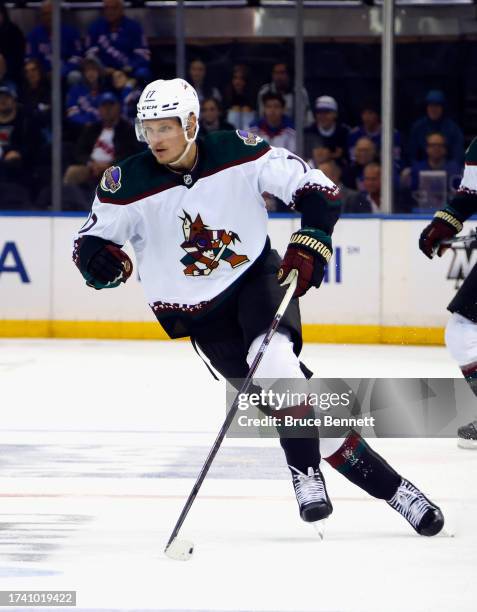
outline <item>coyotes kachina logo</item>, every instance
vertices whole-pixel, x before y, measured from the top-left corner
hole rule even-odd
[[[234,269],[249,261],[248,256],[236,254],[229,246],[241,241],[239,237],[235,232],[228,232],[224,229],[213,230],[204,224],[199,213],[194,220],[184,210],[184,217],[179,217],[182,221],[182,227],[185,240],[180,246],[188,253],[180,260],[185,267],[184,274],[188,276],[206,276],[219,266],[220,261],[225,261]]]

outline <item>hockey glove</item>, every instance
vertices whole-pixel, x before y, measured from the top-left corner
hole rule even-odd
[[[332,254],[331,237],[320,230],[309,228],[304,228],[292,234],[291,238],[280,268],[278,272],[278,279],[281,286],[287,285],[287,277],[292,269],[298,269],[298,284],[293,297],[300,297],[304,295],[311,286],[319,287],[323,279],[326,266],[330,260]]]
[[[432,259],[435,253],[440,257],[450,247],[446,245],[441,245],[442,241],[447,240],[455,235],[462,230],[464,224],[448,209],[437,211],[432,221],[423,231],[420,236],[419,243],[419,248],[428,258]]]
[[[133,269],[133,265],[131,260],[127,254],[116,245],[108,244],[96,253],[90,260],[88,264],[85,277],[87,277],[87,285],[96,289],[111,288],[117,287],[121,283],[125,283],[132,273]]]

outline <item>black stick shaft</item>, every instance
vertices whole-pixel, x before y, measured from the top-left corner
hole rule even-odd
[[[166,552],[172,542],[177,536],[194,501],[218,451],[238,408],[239,398],[242,393],[247,393],[253,381],[253,377],[274,334],[292,298],[296,287],[298,273],[294,269],[290,274],[291,280],[286,293],[254,359],[247,375],[229,411],[194,485],[175,526],[165,548]]]
[[[477,231],[474,231],[465,236],[460,236],[448,239],[442,241],[441,244],[446,245],[451,245],[455,243],[464,242],[472,242],[476,240],[477,238]]]
[[[458,243],[464,243],[465,247],[469,242],[469,244],[477,240],[477,229],[464,236],[459,236],[447,239],[439,242],[434,248],[432,253],[433,257],[438,251],[441,246],[451,246]]]

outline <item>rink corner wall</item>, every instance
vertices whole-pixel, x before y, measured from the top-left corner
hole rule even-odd
[[[457,248],[430,262],[417,248],[419,234],[431,217],[427,215],[344,215],[336,227],[333,240],[334,252],[322,288],[310,291],[301,301],[304,340],[310,342],[416,344],[443,344],[445,327],[449,314],[446,307],[460,283],[477,260],[477,252]],[[0,217],[0,337],[100,338],[105,339],[168,339],[148,307],[138,277],[131,277],[128,283],[112,291],[97,292],[87,288],[71,260],[72,235],[84,222],[86,215],[82,213],[33,213],[1,212]],[[297,215],[272,215],[268,226],[273,247],[283,254],[292,232],[300,226]],[[475,227],[475,221],[466,223],[464,233]],[[126,249],[134,260],[133,251],[126,245]]]

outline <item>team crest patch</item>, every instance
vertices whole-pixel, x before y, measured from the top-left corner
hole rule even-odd
[[[263,139],[257,135],[251,133],[244,130],[236,130],[237,135],[243,140],[246,145],[254,146],[263,141]]]
[[[117,192],[121,187],[121,168],[117,166],[113,166],[105,170],[102,177],[100,185],[103,190],[113,193]]]
[[[241,240],[235,232],[223,229],[213,230],[204,224],[199,213],[194,220],[187,212],[183,211],[185,217],[179,217],[182,222],[182,228],[185,240],[179,246],[187,253],[180,261],[185,267],[183,271],[186,276],[209,276],[218,266],[221,261],[227,262],[232,268],[236,268],[248,262],[249,258],[245,255],[237,255],[230,247]]]

